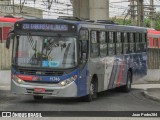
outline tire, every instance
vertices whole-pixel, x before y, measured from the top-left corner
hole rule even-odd
[[[130,92],[131,90],[132,78],[132,74],[129,70],[127,74],[127,78],[126,85],[124,86],[122,86],[122,91],[125,92]]]
[[[37,96],[35,95],[33,96],[34,100],[42,100],[43,98],[43,96]]]
[[[94,80],[92,80],[90,84],[89,91],[89,93],[86,97],[85,95],[85,100],[86,102],[90,102],[97,98],[98,85],[96,81]]]

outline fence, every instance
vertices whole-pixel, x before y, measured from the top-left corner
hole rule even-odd
[[[6,49],[5,44],[6,43],[0,43],[0,70],[5,70],[10,69],[11,63],[11,58],[12,48],[8,49],[10,50]],[[10,47],[12,46],[11,44]]]
[[[149,48],[148,51],[148,69],[160,69],[160,49],[156,48]]]

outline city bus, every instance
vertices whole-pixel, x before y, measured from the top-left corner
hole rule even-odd
[[[0,17],[0,42],[6,42],[7,35],[10,30],[11,30],[13,26],[16,21],[21,19],[23,18],[16,18],[4,17]]]
[[[13,42],[12,53],[11,82],[11,93],[20,94],[33,95],[34,100],[41,100],[45,96],[50,96],[63,98],[82,97],[87,101],[91,101],[97,98],[97,93],[103,91],[110,89],[117,88],[125,92],[130,92],[132,82],[141,78],[146,75],[147,71],[147,31],[144,27],[126,26],[111,24],[81,21],[77,21],[58,19],[27,19],[15,22],[14,29],[8,35],[6,47],[9,48],[11,39]]]

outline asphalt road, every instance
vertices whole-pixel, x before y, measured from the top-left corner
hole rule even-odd
[[[160,103],[151,100],[144,97],[142,93],[142,90],[138,89],[131,89],[133,90],[129,93],[117,92],[116,90],[112,90],[103,92],[98,95],[98,99],[92,102],[86,102],[82,100],[84,99],[59,99],[51,97],[45,97],[43,100],[39,101],[35,101],[32,96],[20,95],[14,95],[9,92],[11,91],[5,90],[0,90],[0,111],[160,111]]]

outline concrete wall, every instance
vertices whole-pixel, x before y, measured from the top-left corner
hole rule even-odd
[[[160,69],[148,69],[147,71],[147,75],[141,79],[134,82],[135,84],[140,83],[160,83]]]
[[[10,85],[11,77],[11,73],[8,69],[8,71],[4,71],[0,70],[0,86],[6,85]]]

